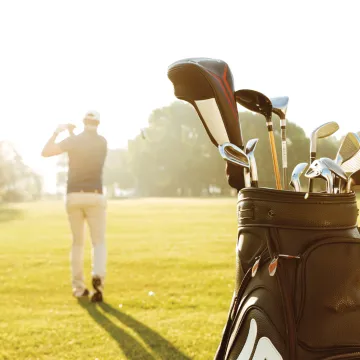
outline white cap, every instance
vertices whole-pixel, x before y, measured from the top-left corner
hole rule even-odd
[[[100,122],[100,116],[99,112],[95,111],[88,111],[86,114],[84,119],[95,120],[99,122]]]

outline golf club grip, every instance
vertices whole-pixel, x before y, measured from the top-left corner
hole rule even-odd
[[[276,184],[276,189],[278,190],[282,190],[281,184],[279,167],[278,162],[275,144],[274,134],[273,131],[269,131],[269,138],[271,149],[272,158],[273,162],[274,171]]]

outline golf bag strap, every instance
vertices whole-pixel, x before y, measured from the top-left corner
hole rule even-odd
[[[304,199],[304,193],[299,193],[288,191],[279,192],[272,189],[257,189],[247,188],[241,190],[238,194],[238,218],[240,226],[272,227],[276,227],[296,229],[300,229],[304,228],[317,230],[326,229],[339,229],[356,228],[358,212],[355,194],[351,193],[345,194],[332,195],[319,193],[311,193],[308,199]]]

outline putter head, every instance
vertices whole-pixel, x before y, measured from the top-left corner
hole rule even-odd
[[[339,125],[335,122],[328,122],[321,125],[317,128],[311,133],[310,142],[310,149],[311,153],[316,153],[316,149],[317,139],[322,138],[324,138],[330,136],[336,132],[339,128]]]
[[[341,167],[340,165],[339,165],[333,160],[332,159],[323,157],[319,159],[335,176],[346,182],[348,181],[348,177],[345,172]]]
[[[286,118],[286,114],[289,100],[289,97],[288,96],[284,96],[282,97],[278,97],[270,98],[270,100],[272,104],[272,112],[279,116],[280,119],[283,120]]]
[[[289,184],[291,186],[295,189],[296,192],[300,192],[301,190],[300,177],[303,172],[308,165],[308,163],[303,162],[305,163],[300,163],[296,165],[293,171],[291,176],[291,180]]]
[[[267,119],[271,119],[272,113],[272,104],[269,98],[263,94],[257,91],[248,89],[243,89],[235,92],[235,98],[238,103],[249,110],[258,113],[262,115]]]
[[[320,160],[315,160],[309,167],[309,168],[305,174],[306,177],[312,179],[317,178],[321,178],[326,180],[327,182],[327,192],[329,193],[333,193],[333,178],[332,173],[328,167]]]
[[[341,164],[355,156],[360,149],[360,138],[356,133],[350,132],[345,136],[339,148],[338,152],[336,156],[335,161],[338,165],[342,165]]]
[[[223,159],[241,167],[248,169],[250,168],[250,163],[248,158],[244,151],[232,143],[227,142],[218,146],[219,152]]]

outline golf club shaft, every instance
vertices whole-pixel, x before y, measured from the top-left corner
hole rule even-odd
[[[251,178],[250,169],[248,169],[244,168],[244,175],[245,187],[251,187]]]
[[[269,138],[271,149],[273,164],[275,176],[276,185],[276,189],[281,190],[282,190],[281,184],[279,167],[278,162],[275,144],[274,134],[271,126],[271,130],[268,131],[269,135]]]
[[[251,187],[258,187],[258,178],[256,162],[254,154],[252,154],[249,160],[250,160],[251,179]]]
[[[308,190],[309,194],[311,192],[313,192],[313,180],[311,177],[309,180],[309,185]],[[310,158],[310,165],[315,161],[316,155],[316,153],[311,153]]]
[[[284,189],[287,189],[288,187],[287,170],[287,151],[286,132],[286,119],[281,119],[280,121],[281,125],[281,129],[282,147],[282,161],[283,181],[283,185]]]

